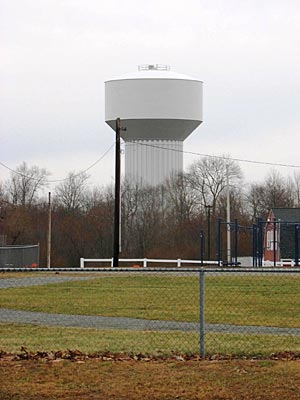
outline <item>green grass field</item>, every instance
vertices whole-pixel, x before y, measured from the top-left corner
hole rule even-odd
[[[54,313],[129,317],[150,319],[199,322],[199,276],[168,276],[160,274],[120,274],[98,277],[85,281],[75,281],[37,286],[5,289],[0,290],[0,307],[13,309]],[[299,317],[300,309],[300,275],[233,275],[225,274],[213,275],[207,274],[205,281],[205,319],[207,323],[288,327],[300,327]],[[99,351],[107,349],[111,351],[156,352],[160,351],[168,353],[172,350],[190,353],[199,352],[199,337],[198,333],[137,331],[123,330],[100,330],[84,328],[40,327],[31,325],[11,324],[0,324],[0,348],[11,351],[17,351],[23,345],[33,350],[73,349],[77,348],[87,352]],[[300,336],[251,335],[246,334],[222,334],[210,333],[206,335],[206,353],[265,354],[286,350],[300,351]]]
[[[197,279],[189,277],[139,276],[125,276],[103,277],[86,281],[73,281],[62,283],[31,287],[4,289],[0,291],[0,303],[2,307],[24,310],[69,314],[115,316],[119,316],[152,319],[164,319],[190,321],[197,320],[199,304],[199,284]]]
[[[174,351],[190,354],[199,354],[199,335],[195,333],[171,332],[140,332],[125,330],[99,330],[87,328],[75,328],[47,327],[23,324],[0,324],[0,349],[11,352],[20,352],[22,345],[30,351],[51,351],[71,349],[88,353],[99,352],[107,350],[111,352],[128,352],[148,354],[169,354]],[[300,351],[300,337],[283,337],[268,335],[258,335],[216,334],[206,334],[206,354],[216,354],[255,355],[267,356],[280,351]]]
[[[132,276],[104,276],[98,279],[93,279],[86,281],[74,281],[30,287],[4,289],[0,291],[0,307],[22,310],[39,311],[54,313],[89,315],[118,316],[151,319],[186,321],[199,321],[199,277],[150,275],[134,275]],[[220,275],[206,277],[205,285],[205,318],[207,323],[224,323],[242,325],[257,325],[287,327],[300,327],[299,317],[300,311],[300,276],[288,276],[278,275],[274,276],[258,275],[252,276]]]

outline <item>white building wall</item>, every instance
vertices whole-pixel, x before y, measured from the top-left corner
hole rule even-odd
[[[125,178],[131,183],[146,184],[154,186],[162,183],[173,175],[183,171],[183,142],[172,140],[168,141],[160,140],[154,141],[145,140],[139,141],[125,142]]]

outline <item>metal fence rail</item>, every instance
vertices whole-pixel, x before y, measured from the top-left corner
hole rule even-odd
[[[300,313],[300,269],[238,269],[154,268],[56,269],[51,271],[40,268],[33,272],[25,273],[25,268],[11,274],[8,268],[0,279],[0,328],[3,332],[0,336],[0,348],[6,349],[15,334],[15,344],[33,346],[38,350],[60,349],[64,347],[81,349],[87,351],[103,350],[151,353],[161,352],[166,353],[176,352],[199,353],[202,357],[206,354],[265,355],[276,352],[289,350],[300,351],[300,322],[298,317]],[[5,340],[9,331],[10,341]]]

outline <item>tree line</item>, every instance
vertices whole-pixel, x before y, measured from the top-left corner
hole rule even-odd
[[[172,177],[159,186],[153,187],[141,184],[122,183],[121,196],[121,216],[122,258],[133,257],[199,259],[200,253],[200,231],[207,233],[209,216],[211,224],[211,257],[216,259],[216,227],[218,218],[226,220],[226,206],[227,174],[229,179],[230,189],[231,219],[237,219],[243,226],[251,226],[259,216],[265,218],[269,209],[276,207],[300,207],[300,172],[286,178],[275,170],[271,170],[261,183],[244,183],[241,167],[236,162],[225,158],[204,157],[192,163],[186,172]],[[89,184],[89,176],[85,173],[70,172],[65,180],[58,182],[52,195],[52,243],[51,266],[78,266],[80,257],[91,258],[112,258],[113,232],[114,189],[112,185],[93,187]],[[40,244],[40,265],[46,265],[46,255],[48,216],[48,200],[45,194],[50,173],[44,169],[34,166],[29,166],[24,162],[11,174],[9,179],[0,183],[0,233],[3,243],[10,245]],[[239,255],[251,255],[251,243],[247,235],[242,235],[239,241]]]

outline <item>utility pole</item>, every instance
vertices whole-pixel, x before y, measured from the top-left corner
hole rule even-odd
[[[226,168],[226,176],[227,196],[227,225],[226,223],[227,229],[227,260],[229,266],[231,262],[231,227],[230,222],[231,224],[230,207],[230,195],[229,176],[229,167],[227,163]]]
[[[116,118],[116,130],[115,165],[115,198],[114,221],[114,242],[113,263],[113,267],[117,268],[119,264],[120,240],[120,195],[121,189],[120,191],[121,175],[121,159],[120,136],[120,130],[126,130],[126,128],[121,128],[121,122],[120,118]]]
[[[51,226],[52,220],[51,222],[52,217],[51,212],[51,192],[49,192],[48,203],[48,229],[47,248],[47,268],[50,268],[51,264]]]

